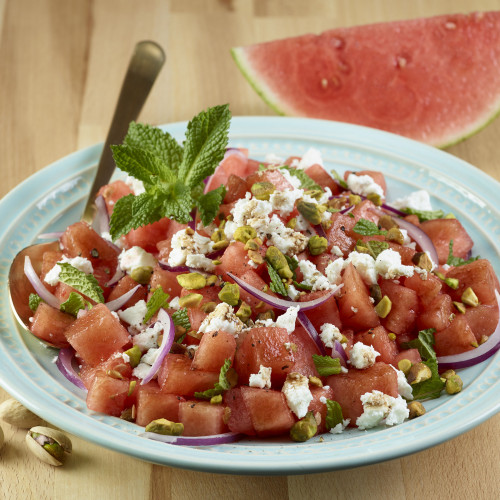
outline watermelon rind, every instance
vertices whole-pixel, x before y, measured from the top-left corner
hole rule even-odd
[[[251,47],[235,47],[231,49],[231,55],[242,74],[254,90],[265,103],[279,115],[292,116],[308,116],[314,118],[319,118],[318,116],[308,115],[302,110],[294,108],[293,103],[285,100],[281,95],[267,84],[264,77],[251,62],[248,50]],[[429,136],[425,140],[408,135],[408,136],[439,148],[447,148],[468,138],[475,134],[484,128],[497,118],[500,114],[500,87],[495,96],[493,96],[488,106],[484,108],[482,113],[477,115],[474,119],[463,124],[461,128],[455,131],[446,131],[446,123],[443,124],[443,133]],[[331,119],[337,121],[342,121],[342,117],[338,116]],[[393,133],[398,133],[398,130],[388,130]],[[357,123],[353,120],[345,120],[343,121]]]

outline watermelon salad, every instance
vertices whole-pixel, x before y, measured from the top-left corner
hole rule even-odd
[[[98,217],[94,227],[78,221],[59,235],[60,250],[45,252],[40,275],[27,258],[25,271],[35,290],[30,297],[30,330],[36,337],[60,349],[57,364],[63,374],[86,393],[87,408],[145,426],[146,436],[172,443],[199,445],[230,442],[243,436],[261,437],[287,435],[298,442],[326,432],[341,433],[348,427],[363,429],[395,425],[426,413],[422,401],[459,392],[463,383],[455,370],[480,363],[500,348],[498,280],[489,261],[470,254],[474,243],[455,216],[433,209],[429,194],[422,190],[388,202],[384,174],[369,170],[339,174],[326,170],[319,151],[312,149],[302,156],[285,159],[270,155],[263,161],[252,160],[246,150],[231,148],[219,141],[220,157],[211,158],[208,177],[195,172],[201,153],[188,169],[184,165],[197,123],[194,118],[182,149],[169,135],[151,127],[133,124],[123,147],[112,150],[118,166],[130,175],[103,187],[97,196]],[[160,181],[174,183],[183,198],[168,217],[156,209],[151,197]],[[137,208],[125,211],[138,201],[155,215],[153,222]],[[160,173],[160,159],[172,162],[168,175]],[[204,152],[217,131],[197,143]],[[189,194],[181,190],[179,182],[196,184]],[[208,128],[217,129],[217,120],[209,115]],[[145,171],[157,172],[155,184]]]

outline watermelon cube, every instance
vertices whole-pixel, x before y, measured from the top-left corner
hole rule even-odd
[[[192,368],[198,370],[210,371],[219,373],[226,359],[233,361],[236,349],[236,341],[233,335],[220,330],[216,332],[206,332],[201,339],[199,346],[195,353],[192,363]]]
[[[499,313],[498,304],[495,303],[491,304],[481,304],[476,307],[467,307],[465,315],[468,324],[473,332],[478,342],[480,342],[483,336],[488,337],[495,331],[499,321]]]
[[[333,213],[331,219],[332,224],[331,225],[326,232],[328,241],[328,245],[329,251],[333,246],[337,246],[346,256],[354,247],[358,238],[354,239],[349,235],[356,222],[354,219],[346,215],[339,213]]]
[[[89,388],[87,396],[87,404],[88,408],[94,411],[104,413],[113,416],[119,416],[125,408],[127,400],[130,384],[129,380],[122,380],[110,377],[103,372],[98,372]]]
[[[70,346],[65,334],[68,327],[75,321],[74,317],[70,315],[52,307],[47,304],[42,302],[38,306],[36,311],[33,316],[33,320],[30,324],[30,330],[35,336],[56,347],[62,348]]]
[[[395,340],[391,340],[389,337],[389,332],[382,325],[374,328],[370,329],[365,332],[356,334],[354,338],[354,342],[361,342],[366,345],[371,345],[380,355],[376,359],[387,364],[393,364],[398,353],[398,349]]]
[[[340,192],[340,186],[327,171],[325,168],[318,164],[315,164],[305,169],[305,173],[318,184],[324,187],[328,187],[331,191],[334,196]]]
[[[322,325],[326,323],[332,323],[340,329],[342,328],[342,324],[339,311],[335,297],[333,295],[323,303],[311,310],[307,311],[307,316],[317,331],[319,332]],[[315,291],[308,294],[299,296],[299,301],[312,301],[328,293],[327,291]]]
[[[227,424],[231,432],[240,433],[252,436],[256,434],[256,432],[253,426],[250,413],[247,407],[241,391],[241,387],[236,387],[224,393],[224,404],[230,409],[230,415]]]
[[[136,411],[136,423],[141,426],[145,426],[152,421],[158,419],[163,418],[175,422],[179,422],[179,406],[180,402],[185,400],[181,397],[173,394],[168,394],[161,391],[156,381],[152,381],[145,385],[140,385],[138,389]]]
[[[184,430],[183,435],[188,436],[203,436],[220,434],[229,431],[224,421],[225,411],[225,407],[221,405],[216,405],[206,401],[182,401],[179,405],[179,420],[184,426]]]
[[[125,275],[124,277],[119,280],[111,291],[106,301],[111,301],[116,299],[120,297],[137,286],[139,284],[129,276]],[[125,309],[131,307],[136,304],[140,300],[147,300],[147,291],[146,287],[140,287],[132,296],[120,309]]]
[[[386,329],[397,334],[414,331],[416,319],[419,311],[419,305],[417,293],[413,290],[400,285],[388,280],[382,280],[380,284],[382,295],[387,295],[392,303],[391,309],[388,315],[381,321]]]
[[[446,294],[440,293],[431,301],[423,306],[421,311],[417,319],[418,330],[433,328],[437,331],[440,331],[448,327],[450,323],[450,318],[454,310],[450,296]]]
[[[312,356],[313,354],[320,355],[319,349],[314,341],[302,326],[298,326],[289,336],[289,342],[296,345],[296,350],[291,351],[293,352],[294,361],[290,372],[297,372],[306,376],[314,376],[318,377],[319,375],[315,367]]]
[[[457,315],[451,323],[449,327],[434,334],[435,342],[434,348],[437,356],[444,356],[462,353],[468,351],[473,350],[477,344],[477,340],[466,319],[463,315]]]

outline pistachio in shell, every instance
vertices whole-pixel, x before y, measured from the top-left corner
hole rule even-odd
[[[72,444],[70,439],[62,432],[48,427],[39,426],[35,426],[28,431],[26,437],[26,442],[29,450],[43,462],[55,466],[59,466],[63,465],[67,454],[71,453],[72,449]]]
[[[0,450],[2,449],[4,442],[4,434],[2,429],[0,426]]]
[[[20,428],[30,428],[34,426],[43,424],[45,421],[33,413],[16,400],[11,398],[0,404],[0,419],[13,426]]]

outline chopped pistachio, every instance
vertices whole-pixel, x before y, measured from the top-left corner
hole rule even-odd
[[[216,251],[224,249],[228,247],[230,242],[226,239],[219,241],[214,243],[212,248],[213,248],[214,251]]]
[[[221,301],[226,303],[232,306],[236,306],[238,304],[240,297],[240,293],[239,286],[236,284],[226,283],[225,285],[219,293],[218,296]]]
[[[191,236],[195,233],[193,229],[189,227],[188,226],[185,230],[185,232],[186,234]]]
[[[267,250],[265,256],[267,260],[276,271],[282,279],[283,278],[288,279],[293,277],[293,274],[290,268],[287,260],[283,253],[277,248],[274,246],[270,246]]]
[[[221,404],[222,402],[222,396],[221,394],[213,396],[210,400],[210,404]]]
[[[225,239],[226,237],[224,232],[222,228],[220,228],[218,229],[212,233],[211,238],[212,241],[217,242],[218,242]]]
[[[465,314],[466,310],[466,309],[465,305],[461,302],[453,301],[453,304],[458,311],[463,314]]]
[[[310,254],[315,256],[321,254],[327,250],[328,246],[328,242],[326,238],[317,235],[313,235],[308,242],[308,247]]]
[[[472,307],[476,307],[479,305],[479,301],[477,296],[471,287],[467,287],[464,291],[461,296],[461,299],[463,303],[467,305]]]
[[[119,418],[126,421],[133,422],[135,419],[133,415],[133,407],[129,407],[131,408],[127,408],[122,411]]]
[[[130,380],[127,396],[130,397],[133,393],[135,389],[137,382],[136,380],[132,380],[131,382]]]
[[[383,229],[388,230],[392,228],[399,228],[399,226],[398,225],[390,215],[382,215],[379,219],[378,225]]]
[[[396,340],[397,337],[395,333],[391,332],[389,333],[388,334],[388,338],[391,340]]]
[[[129,362],[131,367],[134,368],[138,365],[142,356],[142,353],[140,349],[137,345],[134,345],[133,347],[129,349],[124,352],[129,358]]]
[[[450,369],[448,370],[447,370],[440,375],[440,377],[446,380],[447,379],[457,374],[456,373],[454,370]]]
[[[305,194],[317,200],[319,200],[323,194],[324,193],[323,190],[319,189],[307,189],[309,190],[305,190],[304,193]]]
[[[199,273],[194,272],[192,273],[180,274],[176,277],[178,284],[182,287],[187,290],[194,290],[203,288],[207,285],[207,281],[205,276]]]
[[[297,223],[297,219],[298,218],[294,217],[287,222],[286,227],[293,229],[295,229]]]
[[[212,261],[213,265],[216,266],[220,265],[222,262],[221,260],[217,259],[216,259]]]
[[[314,417],[314,413],[310,411],[301,419],[295,423],[292,427],[290,431],[290,436],[293,441],[300,442],[304,442],[312,438],[317,432],[317,423]]]
[[[209,302],[207,302],[201,305],[201,309],[204,313],[209,314],[214,311],[217,305],[215,302],[211,301]]]
[[[309,384],[316,387],[323,387],[323,384],[320,378],[315,376],[309,376]]]
[[[392,302],[386,294],[375,307],[375,311],[378,316],[382,318],[385,318],[390,312],[392,308]]]
[[[244,323],[246,323],[251,316],[252,312],[251,308],[246,302],[242,302],[237,312],[236,311],[236,316]]]
[[[403,234],[399,228],[395,228],[393,227],[387,231],[387,233],[385,237],[387,241],[395,242],[401,245],[405,244],[404,243],[404,238]]]
[[[244,225],[246,226],[244,226],[238,227],[234,232],[234,236],[233,236],[236,241],[239,241],[245,244],[250,240],[256,237],[257,236],[257,232],[256,231],[253,227]]]
[[[448,394],[455,394],[461,392],[461,391],[463,387],[463,382],[459,375],[455,374],[446,379],[445,389]]]
[[[251,192],[254,197],[259,200],[269,200],[271,194],[273,194],[275,190],[275,186],[272,183],[266,181],[254,183],[251,187]]]
[[[440,272],[435,272],[434,274],[447,285],[451,288],[455,290],[458,289],[459,285],[459,280],[455,278],[447,278]]]
[[[444,218],[447,219],[454,219],[456,218],[454,214],[453,213],[450,213],[446,214]]]
[[[163,418],[161,419],[154,420],[147,425],[145,429],[146,432],[150,432],[164,435],[181,436],[184,430],[184,425],[181,423],[176,423]]]
[[[215,285],[218,281],[218,277],[215,275],[208,275],[210,276],[206,277],[206,286],[211,286]]]
[[[424,407],[421,402],[415,401],[411,401],[407,406],[409,410],[409,419],[413,419],[423,415],[427,412],[426,411]]]
[[[296,205],[297,209],[302,216],[309,222],[314,225],[320,224],[322,219],[322,211],[316,203],[300,200]]]
[[[482,335],[479,343],[481,345],[483,344],[487,341],[489,337],[485,335]]]
[[[412,258],[412,261],[416,266],[429,272],[432,270],[433,264],[430,258],[427,253],[423,252],[416,252]]]
[[[365,197],[377,206],[381,206],[382,204],[382,199],[380,195],[376,193],[370,193]]]
[[[187,335],[191,337],[199,340],[203,337],[203,333],[202,332],[198,332],[194,330],[191,330],[187,332]]]
[[[370,252],[369,248],[368,247],[365,242],[359,241],[356,245],[355,250],[359,253],[365,253],[369,254]]]
[[[349,204],[352,205],[358,205],[362,200],[360,196],[358,195],[353,194],[349,194]]]
[[[262,264],[264,263],[264,259],[258,250],[248,250],[248,256],[251,261],[258,265]]]
[[[404,373],[406,375],[408,375],[410,371],[412,364],[410,360],[405,358],[406,359],[401,359],[398,363],[398,369]]]
[[[106,375],[110,377],[115,379],[122,380],[124,379],[124,377],[119,371],[115,370],[107,370],[106,373]]]
[[[153,272],[153,268],[149,266],[141,266],[133,269],[130,273],[130,277],[136,282],[141,284],[145,284],[149,283],[151,276]]]
[[[429,379],[432,377],[432,373],[429,367],[423,363],[420,362],[412,365],[407,376],[407,380],[411,385],[419,383]]]
[[[257,315],[257,320],[260,320],[265,321],[269,319],[273,320],[274,322],[275,318],[275,314],[274,311],[270,309],[264,312],[262,312]]]
[[[203,298],[204,297],[200,294],[195,293],[191,293],[187,295],[179,298],[179,305],[180,307],[195,308],[199,306]]]
[[[253,238],[252,240],[248,240],[245,244],[245,245],[244,249],[247,250],[257,251],[259,249],[259,245],[257,243]]]

